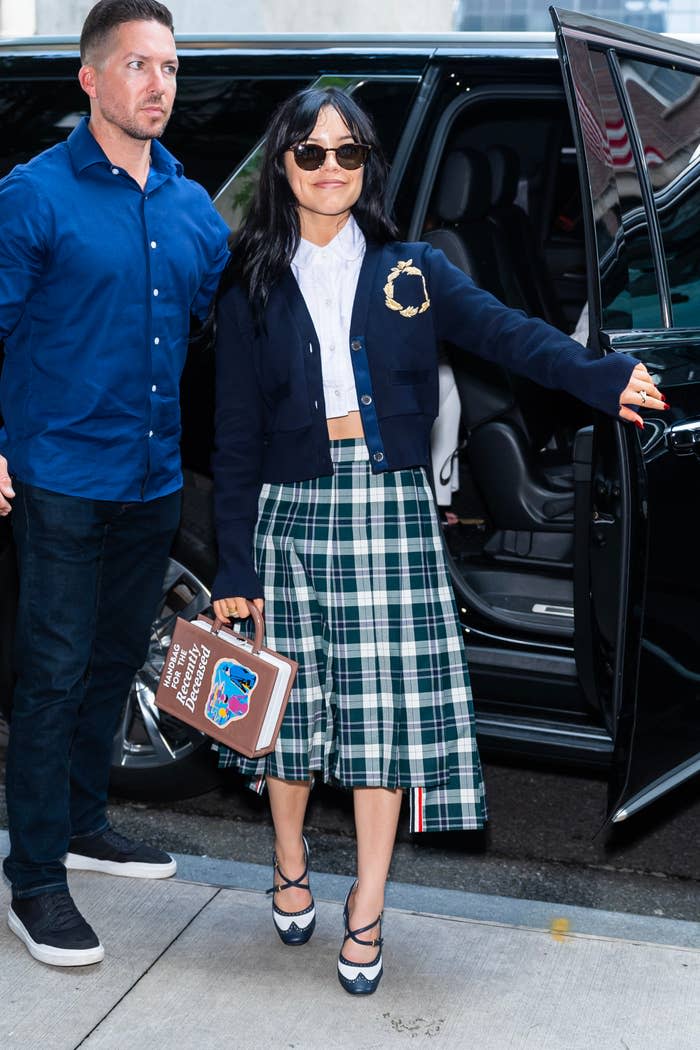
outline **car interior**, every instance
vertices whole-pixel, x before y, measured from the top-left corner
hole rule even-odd
[[[457,573],[469,591],[494,611],[530,629],[561,634],[573,633],[574,443],[576,432],[592,422],[591,410],[562,392],[552,391],[447,345],[443,350],[453,369],[461,408],[459,444],[454,453],[460,481],[450,507],[458,521],[444,525],[446,540]],[[420,238],[443,250],[451,261],[505,304],[541,318],[568,334],[573,332],[586,300],[585,256],[576,160],[568,114],[563,100],[482,103],[459,114],[445,139]]]

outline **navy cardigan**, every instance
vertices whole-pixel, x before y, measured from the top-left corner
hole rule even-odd
[[[623,354],[596,355],[539,319],[531,319],[502,305],[427,243],[393,243],[383,246],[368,244],[358,283],[351,321],[350,348],[360,411],[373,472],[428,465],[430,432],[438,409],[438,346],[442,339],[550,388],[558,388],[613,416],[619,412],[619,398],[637,361]],[[213,460],[219,565],[212,592],[214,598],[263,596],[254,567],[252,545],[261,485],[266,482],[295,482],[332,474],[318,337],[296,281],[289,269],[269,296],[263,331],[256,334],[246,294],[236,285],[221,295],[217,316],[216,446]]]

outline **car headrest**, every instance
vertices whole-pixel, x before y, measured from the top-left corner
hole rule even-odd
[[[436,192],[435,211],[442,222],[455,223],[464,219],[473,220],[483,217],[489,209],[491,189],[491,177],[489,165],[485,156],[477,151],[466,147],[449,153],[443,163]]]
[[[501,145],[497,145],[487,148],[486,155],[491,173],[491,206],[503,206],[512,204],[517,195],[520,170],[520,164],[517,152],[510,147]]]

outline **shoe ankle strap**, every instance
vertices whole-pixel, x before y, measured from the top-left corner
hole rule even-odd
[[[310,886],[308,882],[304,883],[303,880],[308,876],[308,859],[302,874],[296,879],[290,879],[280,870],[276,856],[274,859],[274,869],[282,881],[278,884],[274,884],[271,888],[266,891],[266,895],[276,892],[280,892],[288,888],[296,888],[310,891]]]
[[[345,932],[346,939],[351,939],[362,946],[379,947],[383,946],[383,939],[381,936],[381,926],[382,916],[380,915],[375,921],[369,924],[364,927],[351,930],[346,923]],[[365,933],[379,925],[380,931],[380,936],[371,940],[363,940],[357,935]]]

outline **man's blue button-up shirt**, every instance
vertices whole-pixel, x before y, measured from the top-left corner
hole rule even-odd
[[[152,142],[151,169],[144,191],[126,171],[111,164],[83,120],[66,141],[18,167],[0,182],[0,334],[5,341],[5,362],[0,383],[0,410],[6,426],[0,432],[0,452],[8,458],[10,473],[23,482],[70,495],[117,501],[149,500],[176,490],[181,485],[179,383],[187,351],[190,311],[205,319],[227,257],[228,230],[202,187],[184,177],[181,165],[156,141]]]

